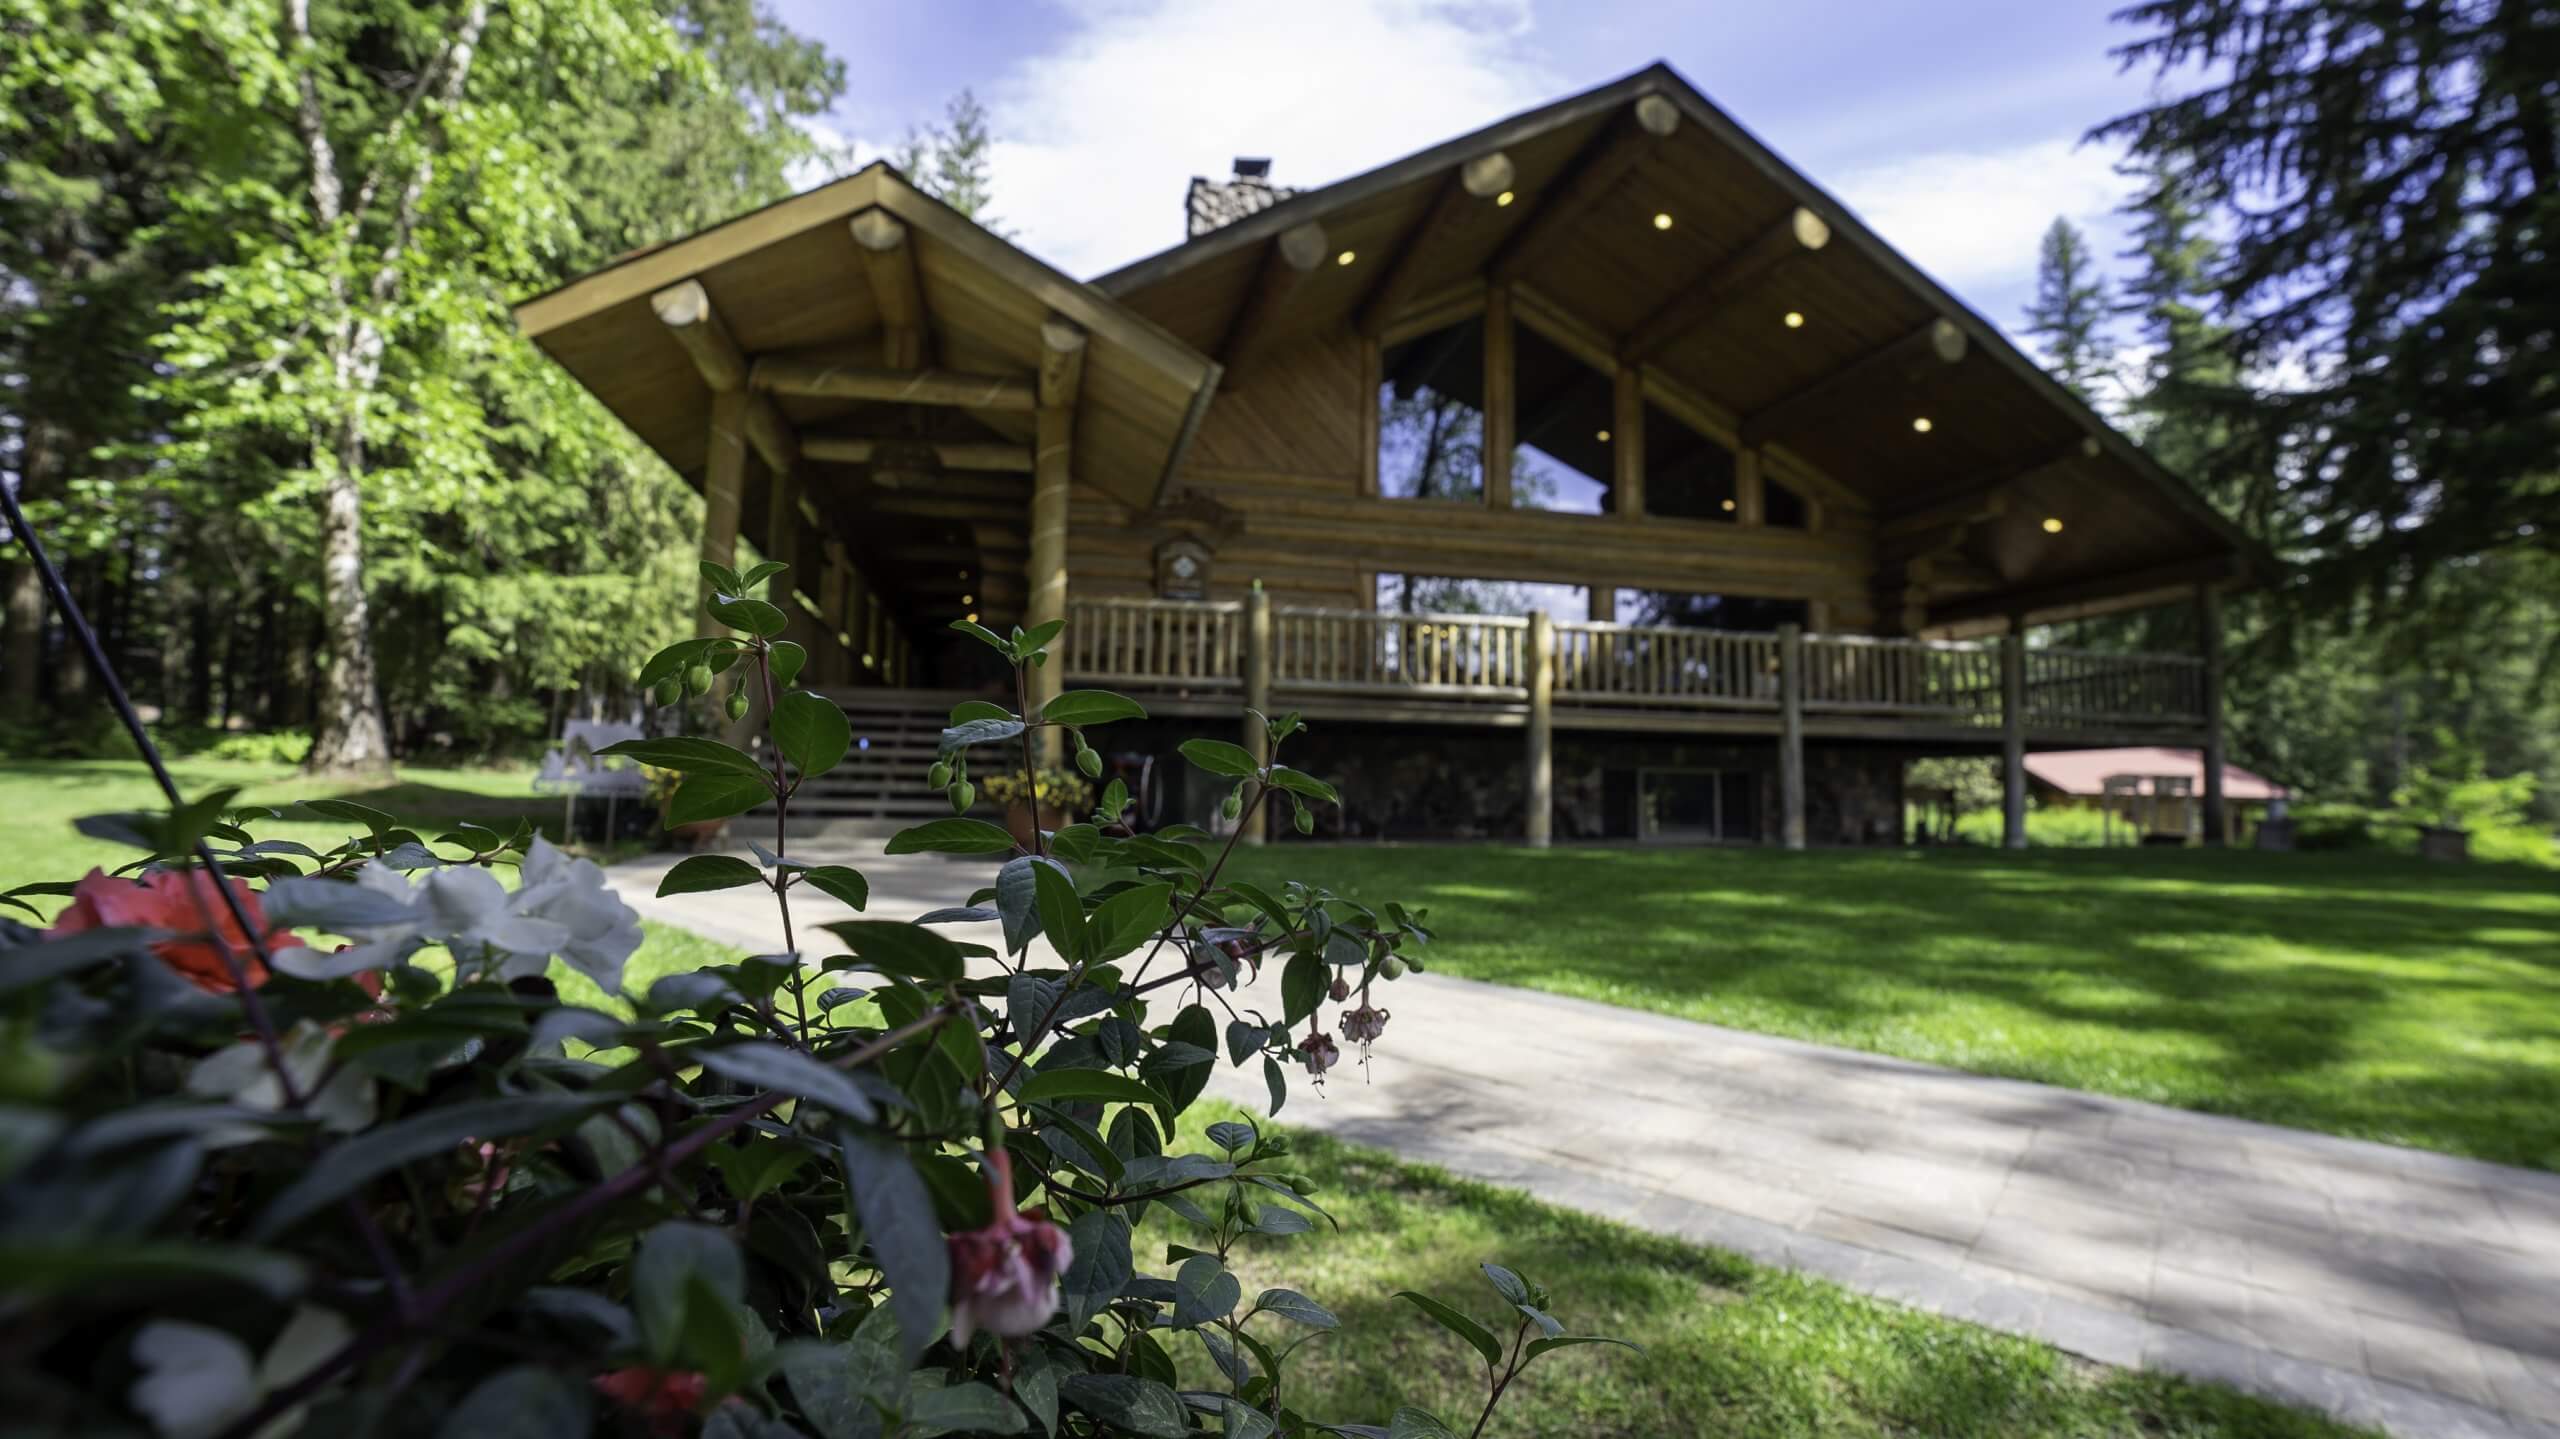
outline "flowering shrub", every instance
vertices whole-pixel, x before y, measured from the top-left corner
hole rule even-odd
[[[1075,771],[1048,766],[1035,771],[1034,792],[1042,805],[1074,816],[1089,812],[1096,798],[1092,783]],[[1010,806],[1019,802],[1024,792],[1023,774],[1016,771],[1003,771],[988,776],[981,788],[982,797],[1000,806]]]
[[[1388,1016],[1369,1001],[1431,936],[1417,912],[1225,878],[1228,851],[1196,828],[1132,833],[1115,783],[1090,822],[1013,838],[964,813],[904,830],[887,850],[972,856],[986,867],[962,902],[912,923],[863,918],[826,925],[850,952],[804,964],[793,902],[813,890],[863,909],[863,875],[790,853],[793,795],[844,758],[850,735],[837,705],[793,686],[804,657],[756,589],[779,565],[708,569],[725,634],[683,641],[650,659],[640,678],[669,705],[726,686],[762,712],[762,757],[704,737],[629,741],[613,750],[678,774],[669,824],[771,812],[771,846],[677,863],[659,892],[759,889],[775,903],[776,953],[657,979],[621,1013],[564,1002],[546,975],[558,960],[617,995],[640,930],[598,870],[529,835],[462,826],[430,840],[347,800],[309,806],[365,831],[326,851],[252,835],[269,812],[230,809],[228,793],[88,825],[143,851],[121,873],[16,890],[71,898],[47,932],[0,919],[0,1014],[12,1058],[0,1107],[0,1317],[12,1421],[37,1430],[163,1435],[710,1436],[1396,1436],[1484,1434],[1520,1371],[1555,1348],[1601,1340],[1565,1332],[1542,1289],[1488,1264],[1498,1323],[1421,1293],[1402,1297],[1484,1360],[1487,1402],[1476,1415],[1304,1415],[1291,1404],[1291,1356],[1339,1328],[1319,1297],[1275,1287],[1248,1298],[1228,1261],[1246,1239],[1315,1234],[1330,1220],[1290,1167],[1286,1138],[1243,1122],[1207,1125],[1204,1150],[1169,1152],[1217,1064],[1258,1066],[1276,1113],[1296,1071],[1319,1077],[1347,1043],[1378,1041]],[[954,712],[942,766],[1033,740],[1141,715],[1125,697],[1068,691],[1033,715],[974,701]],[[1221,741],[1191,740],[1188,760],[1233,785],[1237,813],[1338,802],[1324,782]],[[1021,677],[1057,635],[1056,624],[1003,637],[969,625]],[[1242,1008],[1229,992],[1260,965],[1279,964],[1280,1014]],[[1180,1348],[1195,1345],[1222,1384],[1180,1388]],[[994,923],[1000,948],[948,937],[954,923]],[[1299,726],[1286,715],[1263,722],[1275,751]],[[1179,1238],[1141,1254],[1148,1219]]]

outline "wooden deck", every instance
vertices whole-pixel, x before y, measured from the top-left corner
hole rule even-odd
[[[1738,632],[1487,615],[1413,614],[1265,604],[1267,641],[1257,648],[1249,603],[1071,598],[1063,659],[1065,683],[1126,691],[1162,714],[1232,717],[1260,681],[1269,706],[1323,719],[1517,728],[1532,724],[1542,686],[1551,724],[1566,729],[1775,735],[1786,726],[1790,677],[1799,680],[1798,714],[1804,735],[1991,748],[2004,738],[2003,641],[1943,642],[1831,634]],[[2204,665],[2197,658],[2020,647],[2021,737],[2032,745],[2200,744],[2207,728]]]

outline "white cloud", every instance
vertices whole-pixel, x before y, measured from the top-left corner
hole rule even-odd
[[[865,150],[852,135],[824,119],[804,118],[794,122],[817,151],[793,162],[786,170],[786,180],[795,193],[816,187],[850,172],[866,162],[861,158]]]
[[[1926,152],[1817,180],[1832,189],[1882,237],[1935,278],[1980,307],[2033,285],[2039,240],[2056,216],[2066,216],[2091,233],[2100,256],[2111,256],[2121,225],[2114,212],[2134,191],[2134,183],[2115,173],[2118,152],[2057,137],[1998,150]],[[2014,315],[1994,314],[2002,324],[2014,324]]]
[[[996,216],[1029,249],[1075,276],[1090,277],[1180,242],[1183,192],[1193,174],[1223,178],[1236,155],[1271,155],[1276,183],[1304,187],[1342,178],[1554,98],[1566,89],[1528,52],[1528,0],[1311,0],[1277,5],[1263,0],[1079,0],[1075,25],[1057,47],[1019,63],[985,94],[998,138],[992,161]]]

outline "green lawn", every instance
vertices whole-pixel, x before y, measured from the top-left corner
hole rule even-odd
[[[1543,1357],[1507,1396],[1487,1434],[1504,1438],[1647,1439],[1676,1434],[1761,1439],[1928,1436],[1932,1439],[2226,1439],[2345,1435],[2344,1428],[2218,1389],[2082,1362],[2048,1347],[1861,1297],[1838,1287],[1563,1209],[1295,1130],[1291,1167],[1309,1179],[1342,1228],[1288,1239],[1248,1240],[1232,1261],[1248,1296],[1270,1286],[1297,1288],[1339,1315],[1345,1328],[1300,1348],[1287,1373],[1292,1405],[1320,1419],[1382,1423],[1394,1402],[1423,1404],[1465,1433],[1483,1402],[1482,1360],[1393,1294],[1417,1288],[1490,1322],[1501,1307],[1476,1266],[1503,1262],[1552,1290],[1556,1315],[1574,1332],[1623,1336],[1644,1346],[1643,1355],[1593,1345]],[[1141,1236],[1140,1266],[1153,1268],[1162,1243],[1197,1240],[1187,1224],[1159,1215]],[[1168,1335],[1190,1383],[1223,1388],[1195,1341]],[[1184,1120],[1191,1135],[1219,1115],[1206,1105]]]
[[[1284,845],[1246,854],[1241,875],[1318,881],[1350,896],[1425,904],[1441,937],[1430,962],[1439,971],[2007,1076],[2549,1169],[2560,1169],[2560,879],[2547,870],[2491,865],[2433,865],[2394,855],[2177,851],[1823,851]]]

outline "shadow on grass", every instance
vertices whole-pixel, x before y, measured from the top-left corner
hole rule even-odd
[[[2549,1168],[2560,1167],[2560,875],[2524,867],[2423,865],[2395,856],[2166,852],[1640,850],[1278,847],[1249,861],[1257,874],[1311,879],[1372,901],[1393,897],[1429,906],[1441,938],[1432,962],[1449,972],[2009,1076]]]

